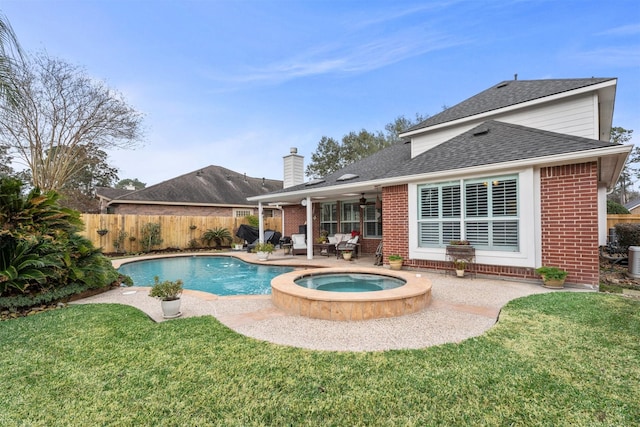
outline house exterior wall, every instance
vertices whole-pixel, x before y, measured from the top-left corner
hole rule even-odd
[[[567,282],[594,285],[599,284],[598,221],[598,168],[596,162],[587,163],[544,168],[540,170],[541,206],[541,231],[542,265],[557,266],[569,271]]]
[[[289,237],[293,234],[299,234],[299,225],[304,225],[306,222],[306,207],[299,205],[292,205],[283,207],[284,221],[284,227],[283,236],[287,236]]]
[[[409,208],[408,203],[409,197],[407,184],[387,187],[383,187],[382,192],[382,208],[383,230],[383,254],[385,262],[388,263],[388,256],[392,254],[401,255],[407,263],[409,256],[409,222],[407,213]]]
[[[412,137],[412,158],[488,120],[494,120],[587,138],[594,139],[599,139],[598,117],[598,98],[595,93],[576,96],[531,107],[496,114],[484,115],[478,119],[454,126],[446,126],[440,129],[434,130],[425,134]]]
[[[244,208],[222,207],[200,206],[192,206],[149,204],[112,204],[109,208],[109,214],[134,215],[163,215],[186,216],[206,216],[233,217],[235,209],[253,210],[254,214],[257,213],[257,208],[254,209],[250,207]],[[273,217],[281,217],[280,210],[273,209]]]

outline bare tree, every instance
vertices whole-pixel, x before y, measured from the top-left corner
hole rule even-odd
[[[6,145],[15,158],[21,161],[31,170],[33,185],[44,190],[60,190],[70,180],[85,169],[88,149],[98,150],[134,147],[142,137],[141,121],[142,115],[126,104],[121,95],[108,88],[104,83],[91,78],[80,68],[42,53],[32,57],[17,70],[13,78],[17,93],[16,103],[4,105],[0,114],[0,143]]]

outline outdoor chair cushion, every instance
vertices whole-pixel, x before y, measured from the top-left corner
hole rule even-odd
[[[292,242],[292,248],[295,249],[306,249],[307,247],[306,242],[306,238],[305,234],[294,234],[291,236]]]

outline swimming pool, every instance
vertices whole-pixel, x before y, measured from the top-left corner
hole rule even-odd
[[[154,276],[158,276],[162,280],[183,280],[185,289],[195,290],[207,292],[222,296],[235,295],[250,295],[271,294],[271,279],[279,275],[293,271],[293,267],[267,266],[247,263],[234,257],[222,256],[187,256],[138,261],[124,264],[118,268],[118,271],[132,278],[135,286],[151,286]]]

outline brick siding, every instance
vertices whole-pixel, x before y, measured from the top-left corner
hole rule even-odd
[[[595,285],[599,284],[598,221],[598,168],[596,162],[543,168],[540,174],[541,186],[542,265],[561,267],[570,272],[566,282]]]
[[[388,263],[388,256],[391,254],[397,254],[403,257],[406,265],[409,257],[408,250],[409,243],[408,204],[408,184],[385,187],[382,190],[382,200],[383,236],[384,241],[383,246],[383,251],[385,263]]]

